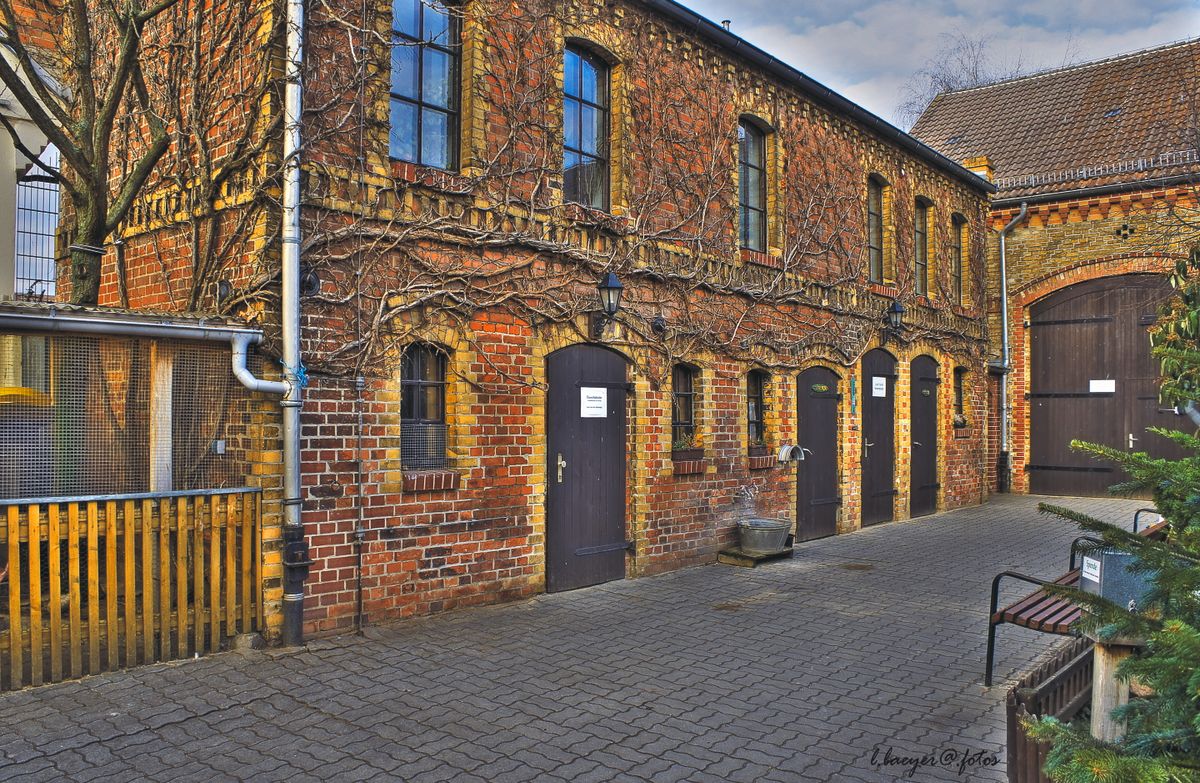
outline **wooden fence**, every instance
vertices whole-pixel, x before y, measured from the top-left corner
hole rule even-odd
[[[1064,722],[1085,718],[1090,715],[1093,669],[1093,643],[1085,638],[1074,640],[1057,651],[1054,655],[1027,674],[1009,691],[1006,701],[1007,727],[1007,770],[1010,783],[1051,783],[1042,771],[1050,746],[1030,739],[1021,725],[1021,719],[1029,717],[1053,716]]]
[[[0,588],[0,689],[9,690],[218,650],[227,637],[263,628],[261,561],[261,495],[255,487],[199,491],[0,501],[0,556],[7,552],[7,574]]]

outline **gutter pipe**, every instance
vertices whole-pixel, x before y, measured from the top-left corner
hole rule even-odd
[[[1007,235],[1027,216],[1028,204],[1023,202],[1017,215],[1000,231],[999,246],[1001,327],[1002,350],[1001,363],[1003,372],[1000,391],[1000,413],[1001,437],[998,473],[999,492],[1009,492],[1011,485],[1010,442],[1010,418],[1008,392],[1009,381],[1008,376],[1011,371],[1009,324],[1006,243]]]
[[[301,360],[299,295],[301,240],[300,224],[301,174],[300,168],[303,77],[303,43],[305,23],[303,0],[286,0],[286,20],[283,154],[281,253],[281,322],[284,375],[287,388],[281,403],[283,420],[284,514],[282,563],[283,567],[283,594],[281,642],[283,646],[299,646],[303,640],[304,583],[310,564],[302,521],[302,501],[300,479],[300,412],[305,374]]]

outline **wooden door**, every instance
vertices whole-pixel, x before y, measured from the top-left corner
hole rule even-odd
[[[938,479],[938,385],[940,381],[937,362],[929,356],[919,356],[911,362],[911,452],[910,475],[910,516],[915,517],[930,514],[936,511],[939,486]]]
[[[894,498],[897,493],[894,482],[895,444],[894,440],[896,359],[883,349],[874,349],[865,355],[862,361],[862,500],[862,526],[891,521],[893,517]]]
[[[1158,363],[1151,355],[1146,329],[1154,320],[1158,305],[1172,292],[1164,278],[1154,275],[1129,275],[1090,281],[1063,289],[1033,305],[1030,310],[1030,374],[1029,385],[1030,457],[1026,466],[1032,493],[1089,496],[1106,496],[1108,487],[1127,478],[1112,462],[1100,461],[1070,448],[1071,439],[1105,444],[1122,450],[1145,451],[1154,456],[1182,456],[1164,438],[1144,432],[1151,424],[1175,428],[1179,421],[1173,410],[1159,405],[1157,390]]]
[[[555,352],[547,359],[546,572],[546,591],[563,591],[623,578],[625,574],[626,438],[626,361],[617,353],[597,346],[577,345]]]
[[[841,503],[838,466],[839,441],[838,434],[839,401],[841,396],[838,392],[838,376],[828,368],[814,367],[801,373],[797,380],[798,416],[798,444],[804,451],[804,460],[797,463],[797,541],[805,541],[835,535],[838,511]]]

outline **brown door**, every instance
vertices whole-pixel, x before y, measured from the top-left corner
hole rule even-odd
[[[937,473],[938,459],[938,386],[939,382],[937,361],[928,356],[919,356],[911,362],[911,426],[910,515],[914,517],[930,514],[936,510],[939,486]]]
[[[625,537],[626,405],[626,361],[617,353],[597,346],[577,345],[553,353],[547,359],[547,406],[546,591],[563,591],[623,578],[625,574],[625,554],[628,547]]]
[[[863,388],[862,393],[863,428],[862,437],[862,525],[866,526],[893,520],[894,497],[897,493],[894,484],[895,445],[894,440],[896,359],[885,350],[875,349],[866,354],[862,361]]]
[[[841,503],[838,478],[838,412],[840,396],[838,392],[838,376],[828,368],[815,367],[802,372],[798,378],[798,444],[803,451],[804,459],[798,463],[797,488],[797,541],[805,541],[833,535],[836,531],[838,509]]]
[[[1154,275],[1128,275],[1091,281],[1068,287],[1034,304],[1030,310],[1030,457],[1027,465],[1032,493],[1067,495],[1104,496],[1109,486],[1127,478],[1114,464],[1070,449],[1071,439],[1100,443],[1128,451],[1145,451],[1154,456],[1182,456],[1169,441],[1144,431],[1149,426],[1177,427],[1179,420],[1172,409],[1159,406],[1157,391],[1158,366],[1151,354],[1146,328],[1153,322],[1157,307],[1172,292],[1164,278]]]

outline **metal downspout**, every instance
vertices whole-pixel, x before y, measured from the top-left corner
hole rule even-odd
[[[1011,485],[1010,442],[1011,417],[1008,391],[1011,368],[1006,246],[1007,235],[1027,216],[1028,204],[1022,201],[1018,214],[1000,231],[999,250],[1000,282],[1000,294],[1002,353],[1001,361],[1003,373],[1000,390],[1000,417],[1001,437],[998,473],[1000,492],[1009,492]]]
[[[300,228],[300,171],[304,17],[303,0],[287,0],[284,105],[282,218],[281,243],[281,321],[284,373],[287,389],[281,404],[283,421],[284,513],[282,562],[283,566],[283,597],[281,643],[285,646],[297,646],[303,642],[304,585],[310,563],[302,521],[302,501],[300,481],[300,414],[303,377],[300,348],[299,290],[301,241]]]

